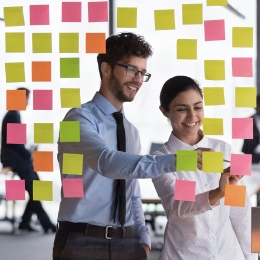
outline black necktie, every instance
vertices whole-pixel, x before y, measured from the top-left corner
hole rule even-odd
[[[115,212],[116,212],[117,205],[119,201],[119,221],[122,227],[125,223],[126,207],[126,187],[125,189],[126,184],[124,179],[120,179],[119,181],[118,179],[118,193],[117,191],[118,196],[116,196],[116,205]],[[117,123],[117,147],[119,151],[125,152],[126,150],[125,131],[123,123],[123,114],[119,112],[114,112],[113,115]]]

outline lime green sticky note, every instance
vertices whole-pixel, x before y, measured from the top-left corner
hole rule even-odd
[[[207,6],[227,6],[227,0],[207,0]]]
[[[63,154],[62,167],[62,174],[69,174],[82,175],[83,167],[83,154],[71,154],[65,153]]]
[[[170,10],[154,10],[154,16],[155,26],[155,30],[174,30],[175,28],[175,23],[174,10],[172,9],[168,9]]]
[[[78,121],[64,121],[60,122],[60,142],[80,142],[80,122]]]
[[[53,143],[54,140],[54,136],[53,123],[34,123],[34,143]]]
[[[235,90],[235,107],[244,107],[255,108],[256,106],[256,92],[257,92],[255,87],[236,87]]]
[[[137,8],[124,8],[118,7],[117,10],[117,28],[137,28]]]
[[[4,18],[5,26],[9,27],[10,26],[23,26],[25,25],[24,21],[23,8],[22,6],[15,6],[13,7],[4,7]]]
[[[33,200],[36,201],[52,201],[53,199],[53,182],[51,181],[45,181],[37,180],[33,180]]]
[[[61,108],[72,108],[81,107],[80,89],[81,88],[61,88],[60,90],[60,94]]]
[[[177,42],[177,59],[197,59],[197,40],[195,39],[178,39]]]
[[[253,28],[251,27],[233,27],[232,30],[232,47],[245,47],[252,48],[253,46]]]
[[[62,53],[78,53],[79,51],[79,33],[60,33],[59,36],[59,52]]]
[[[223,135],[223,119],[219,118],[203,118],[203,134],[208,135]]]
[[[205,60],[204,63],[204,67],[205,79],[208,80],[225,80],[225,61],[223,60]]]
[[[17,62],[13,63],[5,63],[6,81],[7,83],[16,82],[25,82],[25,75],[24,62]]]
[[[222,87],[204,87],[203,90],[204,98],[204,102],[206,106],[219,105],[224,105],[225,103],[224,92],[224,88]]]
[[[79,58],[60,58],[60,78],[79,78],[80,76],[80,69]]]
[[[35,53],[51,53],[52,51],[52,34],[50,33],[32,33],[32,52]]]
[[[177,150],[176,163],[176,170],[179,171],[196,171],[197,169],[197,151],[191,150]]]
[[[205,151],[203,152],[202,153],[202,171],[205,172],[215,172],[222,173],[223,171],[223,152],[209,152]]]
[[[6,33],[5,35],[6,51],[7,53],[18,52],[22,53],[25,52],[25,34],[23,33]]]
[[[183,24],[202,24],[203,22],[203,15],[202,4],[183,4],[182,7],[182,14]]]

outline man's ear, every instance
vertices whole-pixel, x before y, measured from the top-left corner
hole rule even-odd
[[[105,77],[109,77],[111,73],[111,66],[106,62],[102,62],[101,65],[101,71],[103,76]]]
[[[159,108],[164,116],[168,118],[169,118],[168,113],[162,106],[159,106]]]

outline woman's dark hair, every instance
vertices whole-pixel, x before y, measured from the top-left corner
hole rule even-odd
[[[169,106],[172,100],[182,92],[192,89],[198,92],[203,99],[202,89],[201,91],[201,89],[196,81],[189,77],[185,76],[176,76],[167,80],[164,84],[161,90],[160,97],[160,103],[163,108],[168,112],[169,110]]]
[[[26,92],[26,97],[28,98],[30,94],[30,90],[24,87],[18,87],[17,90],[25,90]]]
[[[97,58],[99,71],[102,80],[101,63],[106,62],[111,64],[113,70],[114,66],[113,64],[120,60],[124,58],[130,58],[131,56],[135,56],[145,58],[152,56],[152,48],[150,44],[146,42],[143,36],[138,35],[129,32],[125,32],[110,36],[106,40],[106,54],[98,54]]]

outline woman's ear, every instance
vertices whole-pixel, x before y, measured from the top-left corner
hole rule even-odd
[[[159,106],[159,108],[164,116],[168,118],[169,118],[168,113],[162,106]]]
[[[106,62],[102,62],[101,67],[101,71],[103,76],[105,77],[109,77],[111,73],[111,66]]]

